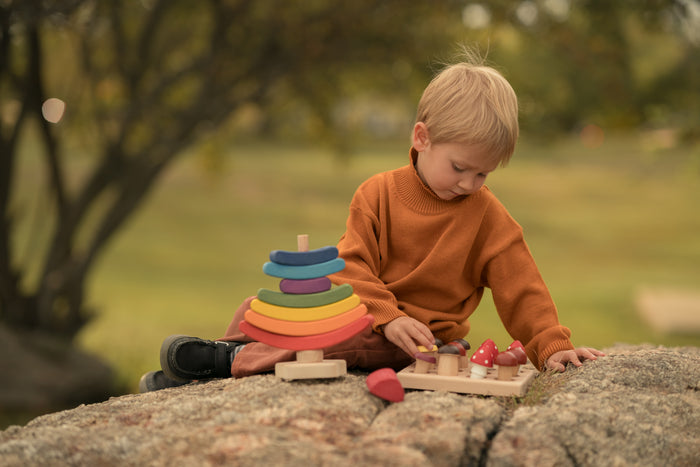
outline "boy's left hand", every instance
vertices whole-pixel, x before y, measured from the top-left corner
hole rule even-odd
[[[593,348],[584,347],[580,347],[573,350],[560,351],[553,354],[549,357],[545,363],[545,369],[555,370],[561,372],[565,371],[566,367],[566,363],[571,362],[577,367],[583,366],[582,365],[581,359],[597,360],[597,356],[604,356],[606,355],[602,352]]]

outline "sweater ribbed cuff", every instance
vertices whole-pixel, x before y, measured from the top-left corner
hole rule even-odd
[[[537,368],[541,371],[544,369],[545,363],[550,356],[559,351],[574,350],[574,347],[570,340],[560,340],[552,343],[545,347],[539,354],[539,358],[536,364]]]
[[[370,313],[375,319],[372,325],[373,331],[383,335],[382,327],[386,324],[395,319],[402,316],[408,316],[401,311],[394,305],[383,302],[367,302],[366,304]]]

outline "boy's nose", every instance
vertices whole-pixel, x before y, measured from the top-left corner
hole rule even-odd
[[[458,187],[466,194],[470,194],[475,190],[477,182],[475,176],[468,176],[463,178],[462,178],[458,184]]]

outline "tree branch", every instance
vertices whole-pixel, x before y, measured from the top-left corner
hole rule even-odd
[[[37,25],[33,24],[27,27],[27,39],[29,50],[29,69],[28,84],[33,88],[30,101],[39,122],[41,135],[45,145],[45,152],[51,186],[55,199],[58,217],[63,217],[66,210],[66,198],[63,174],[59,152],[59,148],[55,138],[52,133],[49,122],[40,115],[40,109],[46,97],[43,80],[42,48]]]
[[[0,126],[0,311],[4,314],[3,318],[12,322],[22,322],[27,317],[23,308],[19,303],[22,299],[18,285],[22,276],[12,267],[11,239],[12,225],[9,210],[10,196],[12,192],[14,168],[16,157],[17,140],[26,118],[30,111],[28,102],[23,98],[18,115],[7,131]],[[10,11],[2,8],[0,17],[2,32],[0,44],[2,56],[2,66],[0,72],[8,77],[9,85],[13,88],[15,84],[27,80],[15,80],[10,66],[11,60],[11,49],[10,44],[13,38],[10,21]],[[25,96],[29,94],[29,88],[17,90]]]

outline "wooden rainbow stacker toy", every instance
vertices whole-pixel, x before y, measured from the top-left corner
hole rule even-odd
[[[372,323],[373,319],[350,285],[345,284],[334,287],[327,276],[343,269],[346,265],[338,255],[337,247],[326,247],[309,251],[307,234],[297,237],[298,251],[275,250],[270,253],[270,262],[264,263],[263,272],[270,276],[282,278],[278,291],[260,289],[239,327],[241,331],[253,339],[277,347],[296,351],[296,361],[276,363],[275,375],[286,380],[342,377],[347,374],[346,361],[341,359],[324,359],[323,349],[344,341],[360,332]]]

